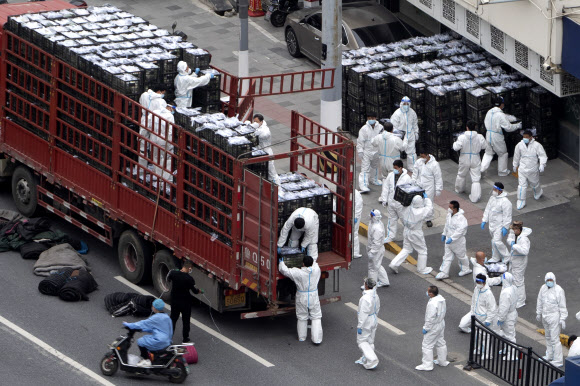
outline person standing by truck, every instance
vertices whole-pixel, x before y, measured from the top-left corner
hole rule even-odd
[[[318,256],[318,246],[319,220],[318,215],[313,209],[301,207],[295,210],[285,223],[280,233],[277,245],[278,247],[278,253],[280,253],[281,249],[286,243],[289,235],[290,239],[288,243],[290,247],[301,247],[302,251],[313,258],[316,263]],[[302,241],[300,242],[301,237]]]
[[[198,76],[200,69],[196,67],[194,75],[186,62],[180,61],[177,66],[178,74],[174,80],[175,92],[175,103],[177,107],[188,108],[192,107],[192,91],[193,89],[207,85],[214,76],[213,74],[206,74],[200,77]]]
[[[273,151],[271,147],[272,142],[270,130],[262,114],[256,114],[252,117],[254,121],[252,125],[256,130],[254,134],[259,140],[259,148],[269,155],[274,155]],[[274,161],[268,161],[268,179],[277,185],[280,185],[280,179],[276,171]]]
[[[197,289],[195,281],[191,275],[193,268],[193,263],[186,259],[181,270],[172,270],[167,277],[167,283],[172,283],[171,288],[171,319],[173,327],[173,334],[175,334],[176,324],[181,314],[182,317],[183,331],[183,343],[189,343],[190,322],[192,302],[194,294],[204,293],[204,290]]]
[[[303,258],[303,266],[300,268],[288,268],[280,257],[278,267],[281,274],[291,279],[296,284],[297,290],[295,299],[296,307],[298,337],[300,342],[305,341],[307,336],[308,319],[311,319],[311,339],[314,344],[321,344],[323,337],[323,332],[321,324],[322,313],[318,293],[318,285],[321,275],[321,271],[318,265],[310,255]]]

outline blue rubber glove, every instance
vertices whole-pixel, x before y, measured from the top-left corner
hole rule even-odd
[[[360,334],[358,335],[362,334],[362,329],[360,328],[357,329],[357,334]]]
[[[444,235],[441,236],[441,241],[444,242],[446,241],[446,236]]]
[[[210,74],[210,79],[213,79],[215,77],[213,73]]]
[[[277,248],[277,252],[279,255],[282,251],[282,248],[280,247]]]
[[[302,247],[301,248],[301,252],[304,253],[306,252],[306,248]]]
[[[423,198],[428,198],[428,196],[426,192],[423,193]]]
[[[446,244],[451,244],[453,240],[451,239],[453,238],[447,238]]]
[[[512,241],[511,244],[512,249],[515,244],[515,241]]]
[[[498,319],[497,324],[498,326],[502,326],[505,322],[503,321],[499,321]]]
[[[481,229],[484,230],[486,225],[486,222],[482,222],[481,225]]]
[[[279,264],[283,263],[283,258],[280,258],[278,261]]]
[[[504,227],[502,227],[501,232],[502,232],[502,236],[504,236],[504,237],[508,234],[508,230]]]
[[[198,75],[200,71],[200,68],[195,68],[194,72],[195,72],[196,75]]]
[[[487,327],[488,327],[492,324],[490,322],[486,322],[483,324]]]
[[[428,331],[424,329],[422,329],[422,334],[424,335],[428,333]]]
[[[357,224],[358,220],[358,218],[355,218],[354,220],[354,224]]]

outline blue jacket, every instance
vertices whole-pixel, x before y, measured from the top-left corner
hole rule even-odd
[[[161,350],[171,345],[173,332],[172,322],[169,316],[164,313],[157,313],[148,318],[148,319],[133,323],[122,323],[127,327],[134,329],[139,329],[152,334],[143,336],[137,340],[138,345],[152,351]]]

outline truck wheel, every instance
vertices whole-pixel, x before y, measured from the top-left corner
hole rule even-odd
[[[170,295],[171,285],[167,283],[166,277],[171,270],[178,269],[178,265],[175,258],[168,249],[164,249],[157,252],[154,257],[152,267],[152,275],[153,285],[156,291],[158,291],[161,295],[160,297],[165,301],[170,301]]]
[[[33,217],[36,212],[38,207],[37,188],[37,181],[32,172],[28,167],[21,165],[15,168],[15,170],[12,176],[12,195],[16,207],[20,213],[27,217]]]
[[[137,284],[143,282],[149,281],[151,276],[152,258],[150,245],[144,240],[133,230],[126,230],[121,235],[118,242],[118,257],[120,266],[124,277],[133,283]]]

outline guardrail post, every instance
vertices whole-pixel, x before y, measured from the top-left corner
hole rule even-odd
[[[529,386],[530,385],[531,377],[531,372],[532,374],[531,368],[533,351],[531,347],[528,347],[527,352],[527,356],[524,368],[524,384],[525,386]]]
[[[475,363],[474,360],[474,356],[476,328],[476,319],[475,315],[471,315],[471,324],[470,343],[468,360],[467,364],[462,368],[467,371],[471,371],[472,369],[476,369],[481,367],[481,366]]]

